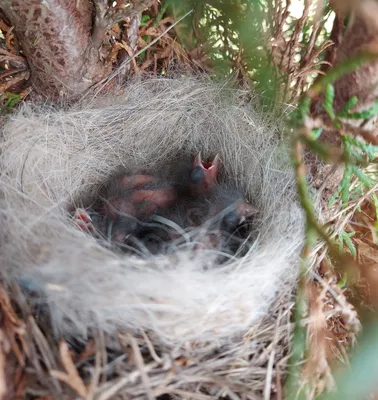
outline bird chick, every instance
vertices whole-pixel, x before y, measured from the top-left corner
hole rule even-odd
[[[257,212],[245,199],[242,193],[231,185],[218,180],[220,161],[218,154],[212,160],[204,161],[198,152],[189,168],[181,163],[176,171],[175,180],[171,177],[170,181],[149,174],[119,175],[106,186],[97,218],[101,223],[97,228],[112,242],[118,245],[137,250],[143,248],[152,253],[164,252],[170,243],[180,244],[190,242],[202,243],[200,247],[211,248],[221,248],[229,246],[229,239],[246,219]],[[86,220],[80,211],[76,219],[83,230],[93,233],[93,222]]]
[[[229,232],[233,231],[240,224],[258,211],[248,203],[242,193],[234,187],[228,184],[219,182],[218,176],[220,160],[217,154],[212,161],[204,162],[201,157],[201,152],[195,157],[190,176],[190,193],[191,197],[185,208],[187,215],[186,219],[190,226],[199,226],[210,220],[217,220],[219,224],[219,228],[223,228]]]
[[[213,160],[208,162],[203,161],[199,152],[188,169],[187,163],[181,161],[174,171],[174,175],[170,178],[173,183],[168,184],[163,181],[155,181],[155,188],[159,204],[159,208],[148,209],[147,218],[141,221],[137,235],[143,244],[152,252],[159,252],[166,247],[166,244],[173,240],[176,241],[185,236],[185,229],[193,228],[195,224],[191,219],[187,210],[191,210],[198,197],[210,192],[216,183],[219,163],[219,157],[215,156]],[[171,202],[170,194],[175,192],[175,199]],[[165,191],[164,185],[168,185],[169,191]],[[159,196],[163,200],[159,202]],[[168,200],[164,197],[168,195]],[[138,196],[137,191],[134,195]]]
[[[189,182],[180,193],[176,203],[170,207],[161,209],[158,215],[161,223],[154,231],[153,237],[159,237],[161,242],[173,241],[178,242],[180,238],[187,240],[185,233],[191,233],[190,237],[199,240],[194,237],[200,233],[202,243],[201,247],[220,247],[225,238],[231,237],[244,221],[258,211],[248,203],[242,193],[231,185],[217,181],[220,161],[217,154],[212,161],[204,162],[200,153],[196,156],[188,174]]]
[[[210,217],[216,220],[218,219],[220,224],[220,228],[225,231],[231,233],[247,219],[257,213],[257,209],[247,202],[242,192],[236,188],[226,183],[218,184],[211,194],[211,205],[209,212]]]
[[[128,235],[135,234],[139,226],[138,221],[148,220],[158,209],[168,207],[176,201],[177,194],[175,188],[170,184],[154,176],[138,174],[130,176],[126,175],[119,176],[111,181],[107,187],[103,202],[103,212],[106,216],[109,222],[108,229],[108,235],[114,242],[124,242]]]
[[[195,197],[208,192],[213,189],[217,181],[218,172],[219,168],[219,157],[217,154],[212,161],[206,162],[205,163],[202,159],[200,151],[195,158],[193,164],[190,174],[190,181],[189,185],[190,195]]]

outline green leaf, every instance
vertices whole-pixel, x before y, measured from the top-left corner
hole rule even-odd
[[[160,10],[155,20],[153,25],[156,26],[158,26],[163,18],[164,15],[167,10],[169,3],[168,4],[167,2],[162,5]]]
[[[358,100],[357,96],[353,96],[348,100],[341,110],[337,115],[338,117],[342,118],[347,116],[349,111],[358,104]]]
[[[342,232],[342,237],[347,246],[350,251],[350,252],[354,259],[357,255],[357,250],[352,241],[350,238],[355,235],[355,232],[350,233]]]
[[[350,187],[352,175],[352,171],[351,164],[347,164],[345,167],[344,174],[342,180],[340,184],[341,190],[341,199],[343,204],[345,205],[348,203],[350,196]]]
[[[348,144],[350,149],[352,149],[351,145],[352,146],[354,146],[363,151],[369,158],[370,159],[374,159],[378,154],[378,146],[368,143],[363,142],[352,137],[343,134],[342,139],[345,146],[346,142]]]
[[[351,165],[352,172],[354,173],[354,174],[366,188],[370,189],[374,184],[375,182],[361,171],[357,166],[353,165]]]
[[[332,268],[334,269],[335,267],[329,255],[328,256],[328,252],[325,256],[327,261]]]
[[[335,119],[335,113],[333,107],[335,93],[333,85],[329,84],[327,84],[325,92],[325,98],[323,106],[324,110],[325,110],[332,120]]]
[[[369,108],[369,109],[358,112],[352,113],[347,113],[346,118],[353,119],[370,119],[375,116],[378,115],[378,101],[377,99],[373,107]]]
[[[141,26],[145,26],[149,25],[146,23],[152,18],[148,15],[143,15],[141,19],[140,27]]]
[[[347,284],[348,278],[348,277],[347,273],[344,273],[342,278],[337,284],[337,286],[341,288],[345,288]]]
[[[323,128],[321,127],[316,129],[315,129],[310,132],[310,135],[309,135],[312,140],[317,140],[320,136],[323,130]]]
[[[302,119],[304,119],[309,115],[311,103],[311,99],[308,97],[304,97],[300,102],[298,107],[299,113]]]
[[[4,101],[3,105],[0,106],[0,111],[1,113],[5,112],[6,113],[10,113],[17,104],[22,100],[22,96],[19,94],[15,94],[10,92],[6,92],[5,96],[3,97],[5,101]]]
[[[340,194],[342,189],[340,185],[339,186],[336,191],[331,197],[328,203],[328,207],[331,207],[334,203],[337,198]]]

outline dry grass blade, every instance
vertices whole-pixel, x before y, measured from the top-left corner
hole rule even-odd
[[[96,338],[95,343],[95,361],[94,370],[90,384],[88,388],[87,400],[92,400],[94,397],[101,375],[101,368],[103,364],[102,361],[105,357],[104,357],[103,353],[106,352],[105,346],[103,342],[103,339],[102,334],[100,338]]]
[[[334,383],[329,364],[331,342],[328,336],[326,317],[324,308],[324,304],[326,299],[327,287],[319,290],[317,285],[312,284],[307,286],[310,310],[309,311],[309,323],[308,328],[309,342],[310,350],[309,348],[308,360],[304,369],[303,374],[304,379],[309,382],[312,390],[311,399],[318,392],[322,392],[325,388],[330,389],[334,386]]]
[[[79,374],[71,357],[67,343],[62,339],[59,346],[61,361],[67,373],[55,370],[50,370],[50,374],[54,377],[65,383],[73,389],[82,397],[86,397],[88,391]]]
[[[113,398],[116,394],[129,385],[131,385],[137,381],[141,376],[140,371],[136,370],[124,377],[110,383],[108,383],[98,390],[99,395],[98,396],[98,400],[109,400]],[[146,372],[153,369],[154,365],[150,365],[146,367]]]
[[[281,309],[277,318],[276,324],[273,341],[272,342],[272,347],[271,352],[268,363],[267,370],[267,376],[265,381],[264,396],[264,400],[269,400],[271,397],[271,390],[273,371],[273,367],[275,359],[277,342],[279,336],[278,332],[281,320]]]
[[[190,10],[173,24],[171,25],[163,32],[157,37],[150,42],[146,47],[140,50],[133,55],[133,57],[129,58],[122,63],[117,69],[106,78],[94,85],[93,89],[99,89],[96,91],[96,95],[112,80],[121,73],[124,67],[141,54],[146,50],[152,46],[157,42],[167,33],[189,15],[193,12]],[[87,96],[85,95],[81,98],[83,99]]]
[[[8,295],[4,288],[0,288],[0,304],[2,311],[9,321],[11,323],[15,326],[20,327],[20,326],[24,326],[24,322],[18,317],[14,311],[12,306]]]
[[[127,338],[131,345],[134,355],[135,362],[137,367],[140,372],[142,381],[146,391],[146,395],[148,399],[149,400],[154,400],[155,398],[151,390],[151,386],[149,380],[146,370],[142,355],[139,348],[138,344],[136,340],[132,335],[128,334],[127,333]]]
[[[268,44],[278,73],[284,81],[285,87],[285,96],[292,101],[298,99],[304,92],[316,73],[324,73],[325,66],[329,65],[329,61],[323,58],[323,54],[329,52],[334,43],[330,40],[326,40],[327,32],[326,23],[333,15],[323,15],[323,5],[321,1],[306,1],[293,5],[291,1],[287,0],[280,0],[271,6],[270,15],[271,23],[274,27],[272,30],[272,37]],[[302,14],[297,18],[290,14],[292,10],[301,10],[302,7]]]
[[[9,343],[8,343],[4,334],[3,330],[0,329],[0,399],[4,399],[8,392],[8,386],[6,380],[6,372],[7,364],[6,360],[7,358],[6,353],[9,352]],[[8,352],[7,350],[8,347]]]
[[[25,354],[28,355],[31,354],[24,338],[26,333],[25,328],[26,328],[25,324],[15,313],[12,306],[8,295],[3,288],[0,288],[0,304],[3,314],[4,331],[7,336],[13,351],[21,367],[25,367]]]
[[[146,343],[146,345],[149,350],[151,356],[154,360],[156,362],[159,364],[162,364],[163,362],[163,361],[157,354],[150,340],[144,330],[141,330],[141,333],[143,338]]]
[[[24,91],[27,86],[25,83],[29,78],[30,74],[29,72],[26,58],[20,52],[20,47],[18,43],[17,38],[13,33],[14,27],[7,24],[2,18],[0,13],[0,39],[2,33],[3,39],[3,46],[0,46],[0,95],[3,95],[10,90],[15,93],[20,93]],[[21,96],[25,98],[25,93]]]

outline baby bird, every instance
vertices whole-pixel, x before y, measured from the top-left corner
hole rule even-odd
[[[103,199],[103,206],[102,212],[106,217],[108,221],[108,235],[113,241],[121,243],[131,234],[135,235],[139,226],[139,221],[147,220],[160,208],[168,207],[174,203],[177,197],[175,189],[171,184],[161,181],[156,176],[139,174],[130,176],[126,175],[119,176],[111,181],[107,187]]]
[[[190,197],[187,209],[187,214],[188,222],[193,226],[199,226],[210,220],[214,219],[218,221],[219,228],[231,232],[247,218],[253,215],[256,211],[251,205],[247,203],[242,193],[233,186],[218,181],[219,161],[219,156],[216,155],[213,161],[207,162],[202,161],[200,152],[195,158],[190,176]]]
[[[161,242],[166,242],[172,240],[177,240],[181,237],[185,239],[182,229],[188,232],[193,232],[194,227],[197,233],[201,230],[202,240],[214,247],[219,247],[226,237],[232,236],[240,225],[258,211],[248,203],[240,191],[228,184],[218,182],[219,157],[215,156],[212,161],[203,162],[200,152],[195,158],[189,174],[189,184],[181,192],[173,206],[161,209],[157,216],[151,218],[160,221],[160,227],[154,230],[154,238],[159,237]],[[145,237],[150,237],[151,232]]]
[[[120,175],[110,181],[101,197],[101,204],[92,220],[81,209],[76,211],[75,218],[80,228],[92,234],[95,230],[93,225],[113,243],[124,249],[147,250],[152,253],[164,252],[173,241],[177,244],[190,242],[201,243],[200,247],[211,248],[231,248],[231,239],[243,222],[257,212],[245,199],[242,193],[231,185],[218,180],[220,161],[218,154],[210,161],[204,161],[199,152],[189,167],[179,164],[174,178],[166,180],[150,174]]]
[[[180,182],[170,182],[152,175],[125,175],[117,177],[108,185],[104,198],[104,208],[103,212],[109,220],[109,230],[108,237],[113,241],[120,243],[124,242],[130,235],[146,244],[152,242],[154,248],[159,248],[160,244],[170,240],[169,232],[176,229],[172,227],[185,228],[192,225],[189,221],[184,221],[182,212],[178,212],[186,202],[186,198],[190,202],[200,195],[210,191],[216,182],[219,160],[217,155],[212,162],[203,162],[200,152],[195,158],[186,178],[184,174],[178,174],[176,180]],[[177,233],[171,234],[176,237]]]
[[[219,167],[219,157],[217,154],[214,158],[213,161],[205,162],[202,160],[201,153],[198,153],[194,160],[192,168],[190,172],[189,183],[189,190],[192,197],[200,196],[200,195],[208,193],[213,189],[217,182],[217,179]]]

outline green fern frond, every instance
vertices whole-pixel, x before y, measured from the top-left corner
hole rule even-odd
[[[327,84],[325,92],[325,98],[323,106],[324,110],[325,110],[332,120],[336,118],[335,112],[333,106],[335,94],[335,91],[333,85],[329,84]]]
[[[353,96],[348,100],[341,110],[337,115],[337,117],[342,118],[347,117],[348,114],[350,110],[358,104],[358,100],[357,96]]]
[[[340,254],[343,250],[343,247],[344,241],[347,246],[351,254],[355,259],[357,255],[357,250],[353,243],[351,239],[355,234],[355,232],[348,233],[344,231],[341,231],[339,235],[339,248]]]

